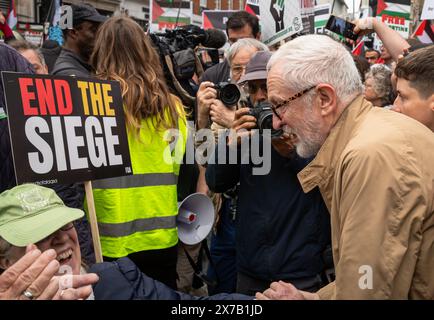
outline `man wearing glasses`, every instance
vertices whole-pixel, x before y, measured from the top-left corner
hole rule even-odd
[[[270,172],[264,175],[255,175],[253,160],[250,164],[229,164],[230,147],[238,149],[236,154],[241,154],[241,147],[238,142],[230,143],[226,146],[220,145],[216,146],[215,154],[221,154],[221,146],[226,147],[226,163],[208,164],[206,172],[206,181],[211,190],[220,192],[239,184],[238,207],[236,222],[237,284],[237,293],[251,295],[269,288],[272,281],[284,280],[295,283],[298,287],[308,291],[316,291],[327,283],[323,270],[332,267],[332,260],[326,268],[323,254],[330,241],[330,228],[329,215],[318,190],[304,194],[296,175],[309,161],[295,158],[289,136],[283,136],[270,140],[269,136],[260,136],[261,144],[272,143],[271,157],[265,160],[270,162]],[[247,65],[245,73],[238,82],[246,92],[253,106],[268,99],[266,78],[267,76],[266,67],[272,53],[266,51],[258,51],[251,59]],[[250,114],[250,108],[246,107],[236,111],[232,129],[236,130],[249,129],[257,127],[256,118]]]
[[[219,280],[219,285],[208,292],[213,294],[221,292],[234,292],[236,285],[236,261],[235,238],[235,218],[237,210],[237,193],[236,188],[230,190],[227,189],[219,191],[225,194],[214,194],[213,198],[218,216],[215,231],[211,239],[211,245],[210,252],[214,261],[215,269],[211,263],[209,271],[209,276],[214,279]],[[198,117],[196,125],[197,129],[207,128],[211,128],[215,134],[216,140],[219,130],[230,128],[234,119],[234,115],[238,105],[225,106],[218,98],[214,83],[207,81],[202,83],[197,94],[198,108]],[[255,53],[259,51],[268,51],[267,46],[255,39],[249,38],[243,38],[232,44],[228,51],[227,58],[230,68],[230,82],[235,85],[244,74],[246,69],[247,64]],[[197,192],[208,193],[209,189],[205,181],[205,168],[201,166],[201,171],[197,187]],[[196,146],[205,143],[211,143],[208,141],[196,141]]]
[[[280,128],[295,135],[295,146],[297,154],[302,157],[310,157],[317,154],[311,163],[297,175],[305,193],[318,187],[331,214],[332,246],[337,280],[313,294],[303,292],[286,283],[274,283],[265,292],[257,294],[257,298],[321,299],[434,299],[434,293],[434,230],[434,137],[432,131],[417,121],[382,108],[375,108],[363,98],[361,81],[351,56],[342,45],[328,37],[319,35],[310,35],[297,38],[282,46],[268,63],[268,96],[274,107],[274,128]]]

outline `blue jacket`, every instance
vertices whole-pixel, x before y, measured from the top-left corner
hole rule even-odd
[[[207,297],[197,297],[176,291],[172,289],[160,282],[150,278],[141,272],[135,264],[129,258],[121,258],[114,262],[106,262],[93,265],[88,272],[96,273],[99,277],[99,281],[94,285],[93,289],[94,295],[96,300],[251,300],[253,297],[237,294],[219,294]]]
[[[313,277],[325,269],[322,255],[326,247],[330,242],[330,218],[318,188],[305,195],[297,178],[297,173],[310,161],[296,157],[292,159],[282,157],[271,146],[271,168],[268,175],[252,175],[253,164],[208,164],[206,172],[206,182],[212,191],[221,192],[231,188],[239,182],[238,207],[236,222],[236,235],[237,267],[238,271],[251,277],[266,281],[298,279],[308,277]],[[229,158],[229,147],[225,153]],[[217,153],[219,146],[217,145],[215,152]]]
[[[10,143],[9,131],[7,118],[3,117],[3,112],[7,113],[3,83],[0,79],[0,193],[15,186],[16,184],[15,177],[12,154]],[[0,43],[0,71],[6,71],[28,73],[34,73],[34,72],[29,62],[14,49],[6,44]]]

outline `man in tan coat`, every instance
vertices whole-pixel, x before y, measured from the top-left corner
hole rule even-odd
[[[336,280],[314,294],[305,293],[286,283],[274,283],[263,293],[258,293],[256,298],[323,299],[434,299],[434,133],[419,122],[396,112],[374,107],[362,97],[362,85],[352,58],[342,45],[325,36],[311,35],[297,38],[282,46],[269,62],[268,87],[268,96],[275,109],[274,126],[296,136],[296,150],[301,157],[317,156],[298,176],[304,192],[319,188],[331,215],[332,241]]]

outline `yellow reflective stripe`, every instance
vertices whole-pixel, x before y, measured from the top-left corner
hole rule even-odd
[[[153,250],[164,249],[172,247],[178,243],[178,237],[177,228],[170,229],[156,230],[140,232],[124,237],[115,238],[103,236],[100,237],[102,247],[103,255],[107,257],[117,258],[126,256],[132,253],[147,250]]]
[[[127,236],[133,234],[137,232],[147,231],[159,229],[170,229],[176,227],[176,216],[170,216],[166,217],[156,217],[144,219],[139,219],[122,223],[98,223],[99,231],[101,236],[114,237],[122,237]]]
[[[169,186],[152,186],[135,188],[119,189],[94,189],[93,192],[98,222],[109,223],[122,223],[124,222],[155,217],[172,216],[177,214],[177,185],[171,185]]]
[[[92,187],[95,189],[118,189],[133,188],[147,186],[170,185],[176,185],[178,177],[173,173],[149,173],[145,174],[137,174],[126,176],[111,178],[106,179],[96,180],[92,182]]]

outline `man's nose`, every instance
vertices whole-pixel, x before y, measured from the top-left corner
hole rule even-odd
[[[267,100],[267,95],[263,93],[263,92],[260,88],[254,95],[252,98],[252,101],[254,101],[254,104],[259,103],[257,102],[262,102]]]
[[[276,130],[280,129],[283,125],[283,121],[280,119],[274,114],[273,115],[273,128]]]

